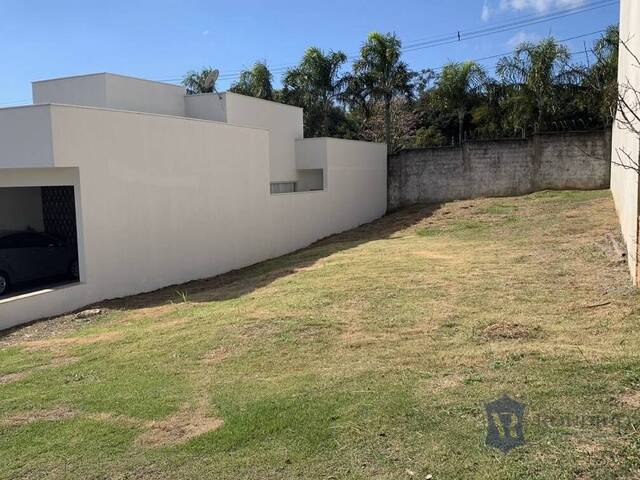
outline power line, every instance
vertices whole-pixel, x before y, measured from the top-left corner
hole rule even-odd
[[[606,32],[606,29],[599,30],[579,35],[557,40],[561,43],[588,37]],[[469,60],[479,63],[494,59],[513,55],[513,51],[511,51],[501,53],[483,57]],[[8,102],[0,102],[3,107],[19,106],[28,104],[30,100],[25,98],[24,100],[20,100]],[[442,65],[437,67],[427,67],[422,70],[430,70],[436,72],[441,70],[446,66]],[[579,51],[570,53],[571,56],[580,55],[588,55],[588,52],[584,51]]]
[[[12,100],[5,102],[0,101],[0,105],[1,107],[5,107],[20,106],[29,104],[32,101],[29,99],[24,99],[22,100]]]
[[[529,15],[523,16],[516,20],[476,30],[463,30],[412,41],[400,50],[404,53],[458,43],[458,34],[462,40],[472,40],[529,26],[556,20],[606,7],[619,4],[619,0],[598,0],[586,5],[559,10],[541,15]],[[243,70],[237,72],[220,75],[219,79],[229,81],[238,79]],[[285,65],[271,69],[271,74],[282,74],[296,65]],[[17,106],[29,103],[29,99],[6,102],[0,102],[4,106]],[[562,42],[586,37],[597,33],[601,33],[606,30],[599,31],[581,35],[558,41]],[[473,61],[480,61],[509,55],[513,52],[506,52]],[[180,82],[183,77],[175,77],[170,79],[157,80],[170,83]],[[355,60],[359,55],[349,55],[348,60]],[[441,66],[431,69],[435,71],[444,68]]]
[[[542,15],[527,15],[515,20],[501,24],[474,30],[463,30],[437,36],[427,41],[412,41],[400,50],[404,53],[457,43],[459,43],[458,34],[462,40],[470,40],[506,32],[529,26],[556,20],[583,13],[619,4],[619,0],[598,0],[590,4],[558,10]],[[270,68],[271,74],[281,74],[297,65],[293,64]],[[233,80],[238,79],[243,70],[220,75],[220,80]],[[183,77],[176,77],[169,79],[159,81],[174,82],[180,82]],[[358,58],[358,54],[351,54],[347,58],[352,61]]]
[[[587,37],[606,32],[606,29],[603,29],[595,31],[563,39],[557,40],[560,43],[566,42]],[[497,58],[501,58],[511,56],[513,55],[513,51],[508,51],[510,52],[506,52],[485,57],[474,59],[468,61],[481,62]],[[438,71],[443,69],[447,65],[442,65],[438,67],[427,68],[426,70]],[[570,53],[570,55],[585,54],[585,51]]]
[[[520,20],[502,25],[492,27],[468,32],[461,32],[461,39],[466,40],[475,39],[524,27],[552,21],[614,5],[619,3],[619,0],[605,0],[597,3],[544,15],[535,17],[530,20]],[[418,50],[426,47],[431,48],[448,44],[458,43],[457,33],[454,35],[450,35],[448,39],[435,40],[428,42],[419,42],[409,45],[403,49],[403,52]]]
[[[479,33],[496,28],[500,28],[511,25],[515,22],[525,22],[532,20],[540,19],[565,13],[573,12],[580,13],[581,10],[586,9],[606,7],[610,4],[619,4],[619,0],[591,0],[591,3],[584,4],[577,6],[557,9],[544,14],[538,13],[519,16],[502,24],[497,24],[476,30],[463,30],[417,39],[412,43],[419,43],[425,41],[438,41],[456,38],[459,32],[463,40],[465,35]]]

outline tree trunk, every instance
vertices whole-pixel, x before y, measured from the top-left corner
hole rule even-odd
[[[459,110],[458,112],[459,126],[459,145],[462,146],[464,139],[464,119],[465,113],[464,115],[464,110]]]
[[[391,134],[391,96],[386,96],[385,99],[385,140],[387,144],[387,148],[388,154],[393,153],[393,148]]]
[[[538,114],[537,123],[534,127],[534,129],[535,133],[539,133],[541,130],[543,118],[544,107],[544,103],[541,99],[538,103]]]
[[[323,136],[325,137],[329,137],[329,124],[330,120],[329,119],[329,115],[327,111],[327,109],[326,108],[324,112],[323,129]]]
[[[328,137],[329,137],[330,117],[330,105],[329,100],[325,98],[323,102],[323,110],[324,115],[323,124],[323,136]]]

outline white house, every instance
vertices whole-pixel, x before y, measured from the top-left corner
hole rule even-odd
[[[48,225],[66,229],[78,244],[79,282],[0,298],[0,329],[70,311],[97,301],[140,293],[195,279],[209,277],[299,249],[323,237],[358,226],[384,215],[386,208],[386,145],[326,138],[303,139],[302,109],[230,93],[186,96],[179,86],[104,73],[34,82],[33,91],[34,106],[0,109],[0,229],[22,229],[47,230]]]
[[[623,238],[627,248],[629,268],[635,284],[638,284],[640,279],[639,258],[639,245],[640,239],[638,233],[640,227],[639,214],[639,202],[640,134],[640,121],[630,130],[628,122],[623,120],[622,112],[618,108],[618,117],[613,127],[612,146],[611,188],[621,226]],[[620,45],[618,82],[622,92],[626,97],[631,110],[635,110],[635,114],[627,114],[627,118],[633,122],[634,116],[640,115],[640,104],[637,94],[640,90],[640,0],[621,0],[620,38],[624,45]]]

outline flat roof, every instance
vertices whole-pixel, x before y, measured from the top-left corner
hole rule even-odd
[[[71,79],[98,76],[111,76],[124,78],[132,80],[141,81],[179,88],[182,90],[185,90],[183,86],[170,83],[147,79],[143,78],[120,74],[108,72],[97,72],[99,73],[94,73],[73,75],[33,81],[30,83],[34,84]]]
[[[8,107],[0,107],[0,116],[5,112],[15,110],[26,109],[51,108],[55,107],[102,111],[134,115],[151,116],[184,121],[205,123],[245,129],[262,131],[269,133],[269,129],[262,127],[242,125],[223,121],[206,119],[177,115],[149,112],[143,112],[131,110],[92,106],[57,103],[47,103],[33,104]]]

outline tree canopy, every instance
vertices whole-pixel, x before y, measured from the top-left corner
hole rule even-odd
[[[536,43],[524,42],[516,47],[513,54],[499,60],[492,76],[488,69],[475,61],[451,62],[438,69],[415,72],[402,60],[402,43],[395,34],[374,32],[369,35],[350,66],[344,52],[324,51],[315,47],[308,48],[297,65],[284,71],[281,90],[274,89],[273,75],[264,61],[256,62],[251,69],[243,71],[230,90],[237,93],[304,107],[305,137],[334,136],[345,138],[386,141],[390,152],[403,148],[447,145],[464,142],[465,137],[498,138],[520,136],[547,130],[592,129],[610,127],[617,102],[617,68],[619,41],[617,27],[612,26],[594,42],[583,63],[574,63],[567,47],[551,36]],[[183,82],[189,94],[204,93],[204,81],[211,68],[187,72]]]
[[[198,71],[190,71],[183,77],[182,83],[185,87],[188,95],[208,93],[212,93],[215,89],[215,81],[211,86],[207,86],[206,83],[207,77],[215,70],[210,67],[204,67]]]
[[[251,69],[242,71],[238,81],[232,84],[229,91],[240,94],[268,100],[274,100],[274,90],[272,84],[273,77],[265,61],[257,61]]]
[[[297,67],[287,70],[283,79],[282,98],[284,102],[304,108],[305,112],[305,129],[309,136],[327,136],[335,133],[332,123],[332,119],[335,114],[336,105],[343,90],[344,82],[340,73],[342,67],[346,60],[346,55],[342,52],[324,52],[320,49],[311,46],[305,53]]]
[[[403,96],[409,99],[413,98],[414,86],[412,81],[415,76],[406,63],[401,60],[401,42],[395,34],[383,34],[375,32],[370,34],[360,51],[360,57],[353,62],[352,73],[345,77],[349,85],[345,99],[351,106],[363,108],[366,117],[371,110],[370,106],[378,102],[382,102],[385,128],[385,138],[389,151],[393,151],[394,138],[391,134],[391,112],[392,102],[395,97]]]

